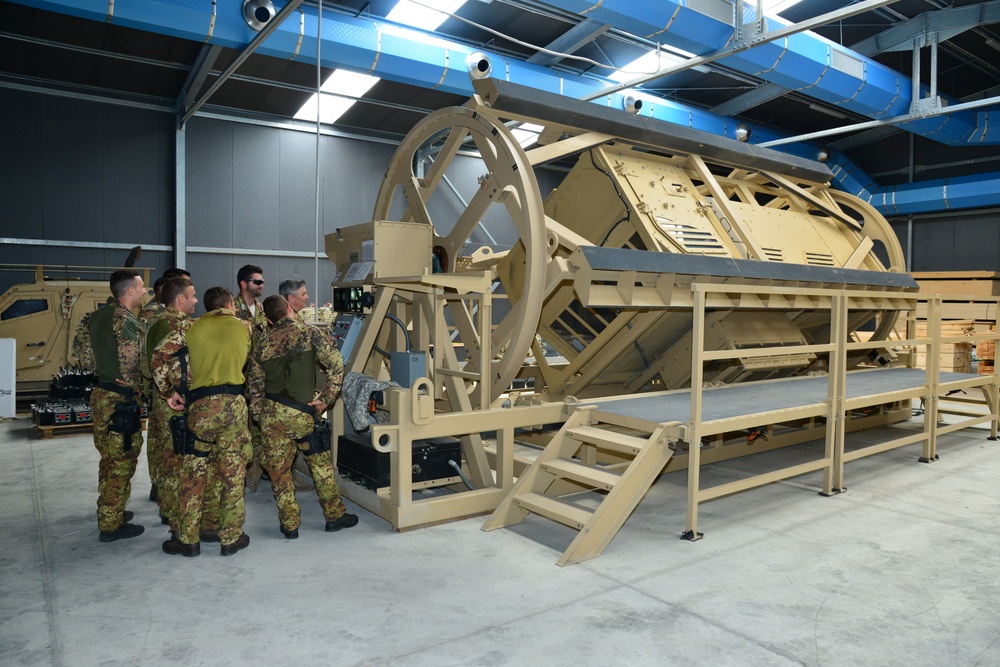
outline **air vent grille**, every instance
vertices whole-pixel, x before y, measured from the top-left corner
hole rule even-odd
[[[662,231],[683,247],[685,251],[692,254],[713,255],[729,255],[728,250],[721,241],[712,231],[698,228],[687,224],[674,222],[658,217],[657,221]]]

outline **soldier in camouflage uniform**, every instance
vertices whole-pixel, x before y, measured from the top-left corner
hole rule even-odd
[[[293,310],[284,298],[275,294],[264,301],[264,309],[272,326],[268,334],[252,355],[247,375],[248,396],[251,410],[259,419],[265,438],[265,445],[262,463],[269,474],[279,514],[280,530],[289,539],[296,539],[301,522],[300,509],[295,497],[291,469],[296,453],[301,450],[310,469],[329,533],[358,524],[358,516],[346,512],[333,471],[331,452],[311,449],[308,438],[314,431],[314,415],[321,415],[337,400],[343,380],[344,367],[341,356],[330,338],[322,332],[295,319]],[[325,372],[325,384],[316,392],[316,366]]]
[[[239,293],[235,301],[236,316],[250,323],[252,330],[254,348],[266,333],[268,323],[259,297],[262,295],[264,282],[260,266],[248,264],[240,268],[237,274]],[[260,457],[263,445],[260,428],[251,415],[249,426],[253,451],[252,464],[248,472],[247,482],[255,493],[261,474]]]
[[[162,393],[154,380],[150,403],[147,433],[147,452],[150,464],[149,473],[155,488],[161,516],[166,518],[172,532],[176,532],[179,525],[179,482],[177,473],[182,459],[174,454],[172,440],[169,428],[169,419],[176,414],[166,403],[167,396]],[[161,287],[160,297],[166,305],[161,314],[151,320],[144,344],[144,354],[150,364],[155,348],[171,333],[176,332],[183,336],[194,321],[191,317],[194,313],[197,300],[193,283],[187,278],[173,278],[167,280]]]
[[[107,298],[106,302],[96,310],[86,314],[79,323],[75,332],[71,347],[71,354],[83,372],[92,374],[96,372],[96,363],[91,343],[90,329],[89,326],[90,318],[102,307],[116,303],[115,298],[112,296]]]
[[[172,268],[166,270],[153,284],[153,298],[148,301],[137,314],[137,318],[142,325],[144,336],[152,324],[164,314],[168,302],[162,298],[162,290],[167,281],[176,277],[190,279],[190,273],[185,270],[177,268]],[[161,467],[159,454],[161,447],[155,447],[152,439],[147,444],[147,456],[150,479],[152,483],[149,497],[150,501],[158,501],[157,492],[157,480]],[[155,394],[155,389],[153,385],[147,355],[143,354],[141,360],[141,365],[144,381],[143,394],[150,402]],[[153,406],[151,402],[147,405],[151,411]],[[143,344],[144,351],[147,346]]]
[[[137,317],[147,330],[152,321],[159,317],[163,312],[167,306],[167,302],[162,299],[162,289],[168,279],[175,278],[185,278],[190,280],[190,273],[184,269],[176,268],[172,268],[166,270],[153,284],[154,297],[148,301],[138,314]]]
[[[138,272],[132,269],[122,269],[111,273],[110,286],[115,302],[95,311],[89,316],[86,327],[90,336],[89,351],[81,352],[80,358],[91,358],[99,381],[92,392],[90,404],[92,414],[94,443],[101,456],[98,485],[98,507],[99,541],[106,542],[138,536],[144,531],[143,526],[128,524],[125,519],[125,506],[130,496],[131,481],[142,446],[141,423],[139,412],[142,380],[140,370],[140,325],[134,314],[141,304],[144,293],[143,282]]]
[[[237,317],[251,323],[255,340],[266,333],[267,321],[259,298],[262,294],[264,282],[261,268],[254,265],[245,265],[238,270],[237,280],[240,291],[235,301],[235,310]]]
[[[209,466],[215,471],[221,486],[219,517],[219,537],[222,544],[221,555],[229,556],[249,545],[249,536],[242,532],[245,517],[244,496],[244,476],[251,448],[247,426],[248,414],[243,392],[243,369],[250,353],[251,336],[249,327],[235,316],[233,296],[225,287],[212,287],[204,294],[203,302],[209,312],[190,327],[185,336],[175,332],[168,335],[156,349],[151,363],[159,389],[165,393],[173,391],[167,404],[176,411],[187,409],[188,428],[196,438],[193,452],[182,456],[180,471],[180,519],[177,537],[162,544],[164,553],[189,556],[200,555],[200,534],[204,496]],[[190,371],[190,384],[184,370]]]
[[[294,317],[300,322],[305,322],[300,312],[309,304],[309,294],[308,294],[305,281],[297,278],[283,280],[279,285],[279,295],[286,299],[287,302],[294,312]]]

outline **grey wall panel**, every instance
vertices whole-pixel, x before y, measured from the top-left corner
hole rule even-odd
[[[1000,224],[995,220],[988,220],[976,217],[960,218],[955,221],[955,245],[954,270],[983,270],[996,271],[1000,270]]]
[[[955,230],[954,223],[949,221],[922,221],[914,224],[913,237],[913,271],[955,270]]]
[[[306,250],[314,247],[316,211],[316,146],[315,135],[298,132],[283,132],[280,136],[280,154],[275,168],[272,193],[276,196],[279,213],[272,222],[274,238],[270,248],[285,250]],[[323,137],[322,147],[327,148],[330,144],[329,138]]]
[[[173,142],[168,140],[173,134],[173,124],[170,116],[163,114],[137,114],[130,108],[107,106],[103,108],[102,159],[104,214],[105,231],[108,240],[152,244],[170,244],[173,238],[173,213],[174,151]]]
[[[395,148],[391,146],[347,139],[333,139],[323,146],[323,235],[331,233],[338,228],[347,227],[370,221],[378,191]]]
[[[102,139],[102,106],[96,103],[52,97],[43,99],[42,110],[43,140],[42,144],[43,166],[42,170],[43,198],[43,238],[101,241],[106,240],[103,226],[104,221]]]
[[[0,215],[0,235],[16,237],[43,237],[41,222],[43,218],[42,183],[43,158],[42,151],[42,122],[41,115],[42,97],[7,89],[0,89],[0,142],[0,171],[4,175],[0,180],[0,200],[3,204],[3,211]]]
[[[233,247],[233,195],[234,191],[233,138],[234,124],[218,121],[194,118],[187,126],[185,143],[187,175],[186,188],[186,207],[187,243],[192,246]]]
[[[279,163],[280,132],[273,129],[250,125],[232,124],[233,142],[233,242],[235,246],[247,248],[277,248],[279,211],[278,183],[281,176],[277,167]]]
[[[204,314],[203,296],[206,290],[215,286],[224,286],[236,295],[235,276],[237,269],[245,263],[252,263],[241,261],[234,267],[239,259],[231,256],[202,254],[188,254],[188,269],[191,273],[199,302],[196,308],[196,314]]]
[[[2,216],[4,235],[55,240],[106,241],[168,245],[173,238],[173,153],[170,115],[155,112],[2,89],[0,93],[0,162],[4,176],[0,185],[0,196],[10,214]]]
[[[907,233],[907,223],[904,221],[900,222],[891,222],[890,225],[896,236],[902,249],[903,255],[905,258],[907,255],[907,246],[908,242]],[[906,268],[912,270],[911,266]]]

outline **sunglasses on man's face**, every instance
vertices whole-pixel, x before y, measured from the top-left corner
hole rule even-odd
[[[259,286],[264,284],[265,281],[262,279],[254,279],[249,281],[250,282],[254,284]]]

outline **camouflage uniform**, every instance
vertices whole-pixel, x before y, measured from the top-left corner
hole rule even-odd
[[[173,389],[166,393],[161,391],[154,378],[153,389],[149,399],[150,406],[147,433],[147,454],[149,458],[151,480],[157,487],[157,499],[161,515],[167,517],[171,531],[177,531],[179,523],[179,485],[178,472],[182,458],[173,452],[172,438],[169,428],[169,418],[178,414],[169,407],[166,401]],[[155,348],[172,332],[178,332],[182,337],[195,321],[184,313],[168,307],[157,317],[150,320],[144,347],[144,352],[150,367]]]
[[[198,399],[198,390],[215,391],[224,386],[235,387],[241,392],[244,379],[242,370],[250,351],[250,331],[229,309],[217,309],[202,317],[190,327],[186,334],[171,332],[155,350],[151,363],[158,388],[165,394],[181,386],[181,366],[178,354],[187,346],[190,359],[190,389],[187,396],[188,427],[198,438],[196,448],[208,456],[185,455],[180,457],[180,500],[178,536],[181,543],[192,544],[199,542],[209,470],[215,471],[220,489],[219,517],[219,537],[223,546],[231,545],[240,538],[245,515],[244,496],[244,474],[251,447],[247,425],[248,416],[246,402],[242,394],[213,394]]]
[[[235,310],[236,316],[245,321],[250,322],[253,330],[254,343],[267,332],[268,323],[261,302],[254,298],[254,304],[255,308],[252,314],[242,295],[236,296],[235,303]]]
[[[91,338],[89,324],[91,318],[97,310],[86,313],[79,323],[75,332],[71,347],[71,356],[85,373],[96,373],[96,363],[91,342]],[[108,297],[104,305],[109,305],[116,302],[114,297]],[[98,310],[103,307],[101,305]]]
[[[118,404],[141,399],[140,348],[140,325],[133,313],[115,300],[113,304],[103,307],[88,316],[86,328],[90,336],[90,344],[79,358],[92,360],[98,376],[98,385],[92,392],[90,404],[92,414],[94,443],[101,456],[99,470],[97,511],[100,530],[107,532],[115,531],[124,524],[124,510],[131,493],[131,481],[143,443],[141,430],[127,435],[111,430],[113,416]]]
[[[160,303],[158,299],[154,297],[147,303],[142,308],[137,315],[137,319],[141,322],[147,331],[150,325],[165,312],[166,308],[165,304]]]
[[[312,415],[269,398],[266,394],[277,395],[303,405],[313,400],[316,378],[315,365],[325,372],[326,380],[316,399],[331,406],[338,397],[343,380],[344,368],[342,359],[335,345],[324,333],[293,318],[284,318],[273,325],[267,336],[255,350],[248,367],[247,387],[251,410],[259,419],[266,440],[262,461],[269,474],[282,528],[289,531],[297,529],[301,523],[300,509],[295,497],[291,468],[297,451],[307,451],[309,444],[295,442],[313,432],[314,422]],[[346,512],[333,471],[331,451],[310,455],[303,454],[311,472],[326,521],[331,522],[341,518]]]
[[[252,314],[241,293],[235,300],[235,310],[237,317],[249,323],[252,329],[252,348],[256,348],[260,341],[266,334],[268,327],[268,322],[261,303],[258,299],[254,298],[254,310]],[[255,492],[261,475],[260,459],[264,443],[259,425],[252,415],[248,422],[252,446],[252,458],[253,464],[248,475],[247,482],[251,487]]]

